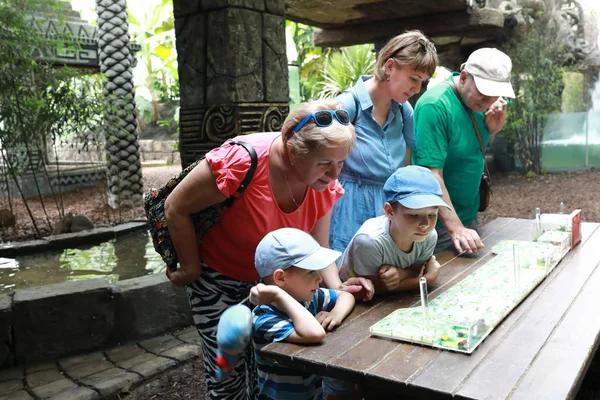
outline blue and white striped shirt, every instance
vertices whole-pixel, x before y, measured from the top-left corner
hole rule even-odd
[[[295,329],[291,319],[287,314],[269,304],[256,307],[253,311],[253,337],[255,346],[258,371],[258,383],[260,391],[259,400],[267,399],[305,400],[310,399],[319,400],[323,398],[321,390],[321,377],[306,371],[301,371],[279,365],[261,357],[260,349],[272,342],[284,341]],[[310,302],[302,303],[314,317],[321,311],[331,311],[335,305],[337,298],[337,291],[329,289],[318,289]]]

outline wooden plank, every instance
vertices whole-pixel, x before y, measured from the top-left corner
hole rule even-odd
[[[396,368],[406,367],[406,372],[396,371],[397,376],[411,376],[423,366],[414,366],[414,360],[401,359],[405,351],[399,349],[399,345],[410,349],[421,348],[408,344],[400,345],[400,342],[388,341],[393,344],[381,345],[381,340],[375,340],[369,336],[368,329],[371,325],[398,308],[398,304],[417,305],[420,297],[416,291],[410,294],[404,294],[404,298],[394,305],[381,308],[383,312],[379,312],[367,321],[360,320],[360,331],[357,337],[363,337],[364,341],[354,341],[355,345],[349,348],[338,357],[332,360],[328,368],[340,367],[347,368],[353,367],[359,371],[364,371],[382,377],[386,377],[387,365],[392,365]],[[444,267],[436,285],[432,285],[431,298],[435,298],[472,271],[484,263],[485,258],[470,258],[458,257]],[[511,224],[507,225],[485,239],[487,251],[491,251],[492,246],[499,241],[522,233],[524,228],[528,226],[529,222],[513,220]],[[426,349],[422,352],[427,354],[427,363],[439,350]],[[380,358],[382,353],[387,355],[385,360]]]
[[[600,245],[600,234],[593,234],[589,240],[572,253],[569,261],[560,264],[553,272],[553,279],[544,287],[539,295],[527,310],[516,322],[502,340],[476,367],[455,393],[466,397],[479,398],[504,398],[508,396],[537,355],[557,324],[562,318],[571,305],[585,283],[589,279],[597,264],[597,249]]]
[[[504,217],[500,217],[491,221],[484,225],[479,228],[479,234],[482,239],[484,239],[488,237],[494,233],[510,224],[515,222],[517,220],[514,218]]]
[[[335,331],[327,335],[323,343],[319,346],[307,347],[293,347],[293,352],[289,351],[290,347],[282,343],[277,343],[266,346],[262,351],[263,355],[283,364],[290,363],[293,359],[295,363],[305,360],[312,362],[317,361],[319,365],[325,363],[350,349],[370,336],[369,327],[396,309],[410,306],[419,300],[418,292],[395,294],[386,298],[384,302],[377,303],[366,312],[351,320],[348,324],[344,324]],[[477,263],[480,259],[459,257],[455,259],[443,268],[431,294],[432,298],[451,286],[444,287],[444,283],[451,281],[457,274],[465,277],[470,267]],[[530,224],[521,220],[514,220],[504,225],[496,232],[484,240],[489,252],[494,244],[503,239],[510,238]]]
[[[563,266],[574,256],[575,252],[570,252],[557,268],[516,308],[512,311],[502,323],[498,325],[487,339],[469,356],[452,352],[443,352],[431,363],[420,372],[410,384],[443,392],[453,392],[489,352],[496,348],[513,326],[530,307],[544,289],[554,278]],[[583,238],[582,245],[590,238],[597,226],[592,224],[585,224],[582,228]],[[527,239],[528,230],[524,229],[515,239]]]
[[[425,349],[417,346],[386,340],[371,338],[368,330],[371,325],[398,308],[407,307],[419,301],[418,292],[394,295],[387,297],[384,302],[375,305],[365,312],[361,310],[355,318],[332,333],[327,335],[322,345],[309,347],[295,346],[291,349],[284,344],[271,344],[262,351],[265,357],[276,360],[286,365],[308,365],[327,374],[348,379],[360,379],[370,369],[390,359],[391,364],[410,364],[404,372],[399,371],[397,376],[409,377],[425,365],[431,354],[438,354],[439,350]],[[451,260],[443,269],[431,293],[432,298],[446,290],[485,262],[485,258],[469,258],[459,257]],[[488,226],[485,241],[487,252],[491,251],[492,246],[501,240],[521,235],[528,235],[531,222],[526,220],[502,219]],[[405,346],[409,354],[419,348],[421,364],[413,366],[414,362],[400,359],[404,351],[399,348]],[[372,376],[387,380],[385,376],[376,373]],[[383,371],[386,365],[382,365],[378,371]]]
[[[479,230],[479,234],[485,245],[485,239],[514,222],[517,220],[514,218],[500,217],[482,226]],[[456,250],[445,250],[440,252],[436,256],[437,260],[442,266],[457,257]]]
[[[592,275],[561,322],[527,371],[512,394],[510,399],[523,399],[574,398],[593,357],[598,348],[600,327],[600,314],[596,309],[596,305],[600,303],[600,263],[598,263]],[[600,229],[595,235],[600,235]],[[600,259],[599,253],[596,259]]]

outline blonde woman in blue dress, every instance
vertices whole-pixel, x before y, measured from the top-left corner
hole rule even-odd
[[[338,179],[346,192],[335,205],[332,212],[330,235],[330,248],[343,252],[354,235],[367,219],[382,215],[381,204],[385,203],[383,188],[384,183],[397,169],[410,163],[411,151],[415,144],[414,135],[413,108],[407,100],[415,94],[420,92],[422,82],[430,78],[433,74],[439,62],[434,44],[421,31],[408,31],[391,39],[379,52],[373,76],[361,76],[353,87],[336,98],[349,113],[350,121],[354,124],[358,141],[345,162]]]

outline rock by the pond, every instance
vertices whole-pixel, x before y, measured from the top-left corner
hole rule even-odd
[[[85,230],[94,229],[94,224],[87,216],[83,215],[74,215],[71,213],[67,213],[55,226],[52,232],[52,235],[56,235],[66,233],[73,233],[80,232]]]

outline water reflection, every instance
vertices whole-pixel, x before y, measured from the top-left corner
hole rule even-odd
[[[73,271],[86,271],[91,270],[106,273],[110,272],[117,267],[117,258],[115,254],[115,240],[100,244],[89,249],[64,249],[59,258],[60,268],[67,268]]]
[[[0,293],[5,293],[20,288],[40,286],[70,281],[77,281],[101,277],[111,282],[157,273],[165,273],[165,264],[155,251],[148,233],[144,231],[130,234],[96,245],[18,257],[16,259],[0,258]]]

